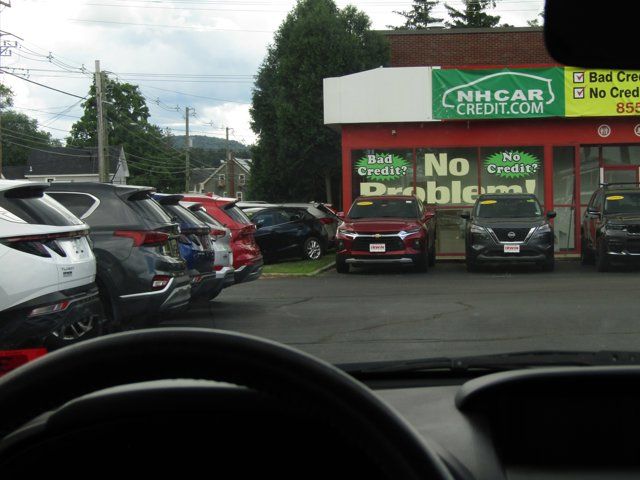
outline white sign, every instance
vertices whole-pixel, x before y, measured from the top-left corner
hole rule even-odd
[[[611,127],[605,124],[599,126],[597,131],[599,136],[604,138],[609,137],[612,131]]]

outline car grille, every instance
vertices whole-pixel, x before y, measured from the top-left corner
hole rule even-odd
[[[492,228],[493,232],[500,242],[523,242],[526,238],[529,233],[530,228]],[[510,232],[512,232],[516,235],[512,238],[508,237]]]
[[[405,248],[404,242],[398,237],[387,237],[375,238],[367,237],[363,238],[358,236],[353,242],[352,246],[352,250],[359,251],[369,251],[370,244],[379,244],[384,243],[386,247],[385,251],[393,251],[404,250]]]

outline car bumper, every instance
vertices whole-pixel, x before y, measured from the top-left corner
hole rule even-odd
[[[231,286],[235,284],[235,269],[232,267],[223,267],[222,269],[216,272],[216,276],[217,280],[221,283],[222,288],[226,288]]]
[[[97,288],[94,283],[89,290],[87,288],[67,290],[46,295],[4,311],[0,313],[0,350],[20,349],[44,346],[44,341],[54,330],[58,330],[76,322],[90,320],[104,321],[104,315]],[[28,317],[29,313],[35,308],[58,303],[68,301],[68,305],[64,310],[53,313]]]
[[[191,288],[191,300],[203,299],[207,299],[210,297],[218,290],[220,283],[218,280],[215,272],[207,274],[200,274],[201,280],[197,283],[192,283]]]
[[[120,297],[121,303],[126,315],[129,320],[127,324],[130,327],[137,328],[151,326],[157,324],[154,320],[156,314],[161,313],[186,310],[191,299],[191,286],[190,277],[186,271],[184,273],[173,276],[167,286],[161,290],[122,295]]]
[[[261,257],[260,260],[255,263],[248,265],[243,265],[236,269],[234,273],[235,283],[237,284],[257,280],[261,275],[264,263]]]
[[[467,258],[478,263],[541,263],[553,256],[553,244],[530,242],[526,244],[520,244],[520,253],[505,253],[504,248],[505,244],[477,245],[472,245],[470,249],[467,249]]]
[[[351,265],[382,265],[386,264],[397,265],[412,265],[420,259],[421,254],[409,253],[404,254],[388,255],[368,255],[364,254],[360,255],[352,254],[337,254],[336,259],[341,262],[344,262]]]

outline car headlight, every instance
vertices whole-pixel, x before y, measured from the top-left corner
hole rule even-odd
[[[608,224],[605,226],[605,230],[610,231],[624,231],[627,229],[626,225],[614,224]]]
[[[487,234],[487,230],[483,227],[478,225],[473,224],[470,228],[470,231],[472,234],[485,235]]]
[[[419,227],[408,230],[404,230],[399,232],[398,234],[400,238],[404,240],[407,237],[419,233],[423,230]]]
[[[537,228],[535,233],[536,235],[540,235],[544,234],[549,233],[551,232],[551,228],[549,224],[545,224]]]
[[[356,238],[357,234],[356,232],[351,230],[345,229],[338,229],[337,232],[337,236],[342,236],[347,238],[352,239]]]

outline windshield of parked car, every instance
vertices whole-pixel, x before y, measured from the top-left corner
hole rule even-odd
[[[347,216],[352,219],[375,218],[418,218],[418,205],[416,199],[378,198],[365,199],[356,200],[352,206]]]
[[[538,202],[535,198],[527,197],[523,198],[513,197],[491,197],[482,199],[476,204],[475,211],[475,216],[479,218],[523,218],[538,217],[542,215],[542,211]]]
[[[628,213],[640,215],[640,192],[626,192],[622,191],[617,193],[605,192],[604,212],[607,214],[623,214]]]

